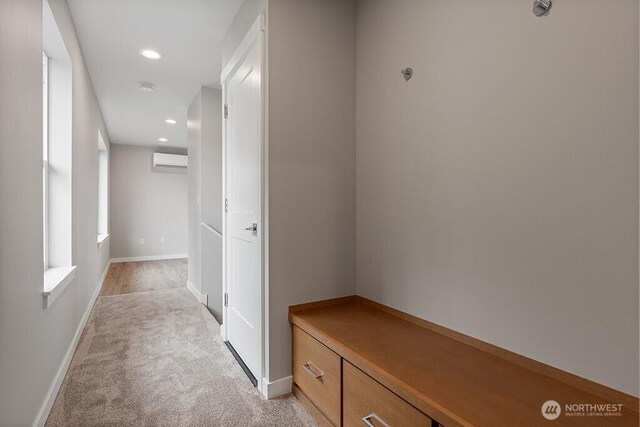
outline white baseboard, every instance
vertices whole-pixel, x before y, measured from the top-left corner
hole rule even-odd
[[[162,260],[179,259],[188,258],[188,254],[169,254],[167,255],[161,255],[143,256],[131,257],[113,258],[109,261],[112,263],[128,262],[149,261]]]
[[[199,302],[205,305],[207,305],[208,301],[208,296],[209,295],[200,293],[196,287],[189,281],[187,281],[187,287],[193,294]]]
[[[293,376],[288,376],[283,378],[270,382],[265,378],[263,378],[262,383],[262,388],[261,392],[266,399],[271,399],[286,395],[292,393]]]
[[[83,315],[70,345],[69,346],[46,397],[36,418],[33,425],[35,427],[43,427],[45,424],[63,381],[67,372],[82,333],[85,327],[92,309],[99,295],[101,289],[110,267],[112,261],[109,261],[95,290]]]

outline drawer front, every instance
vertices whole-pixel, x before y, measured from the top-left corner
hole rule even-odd
[[[348,362],[343,360],[343,395],[344,427],[361,427],[365,426],[384,427],[416,427],[423,426],[432,427],[432,420],[414,407]]]
[[[341,405],[340,399],[341,391],[341,357],[296,326],[293,326],[293,372],[294,382],[306,396],[331,423],[336,426],[340,425]]]

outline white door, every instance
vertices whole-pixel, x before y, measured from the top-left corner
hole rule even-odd
[[[226,338],[256,379],[261,378],[262,350],[261,336],[262,326],[262,242],[263,231],[261,189],[262,163],[262,32],[258,32],[251,43],[240,45],[245,48],[228,75],[224,77],[225,115],[225,195],[226,201],[225,224],[225,252],[226,304],[223,321],[226,332]]]

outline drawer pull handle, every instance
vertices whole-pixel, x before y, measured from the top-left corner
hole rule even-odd
[[[362,418],[364,424],[368,426],[369,427],[378,427],[372,423],[371,420],[373,419],[377,420],[378,424],[382,427],[388,427],[390,426],[386,423],[378,416],[374,413],[372,413]]]
[[[316,379],[320,379],[324,374],[325,373],[317,373],[312,369],[311,368],[311,363],[309,362],[305,364],[303,364],[303,369],[310,375]]]

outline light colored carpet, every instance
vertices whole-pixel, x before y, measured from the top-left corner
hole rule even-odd
[[[101,296],[131,293],[165,289],[175,289],[185,287],[186,285],[188,273],[188,263],[186,259],[169,260],[126,262],[113,263],[110,267],[101,290]]]
[[[267,401],[254,388],[222,342],[218,324],[186,288],[101,297],[97,301],[47,422],[47,426],[266,426],[316,426],[315,422],[293,396]]]

